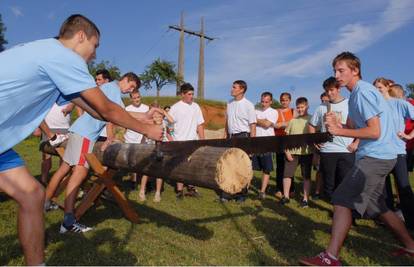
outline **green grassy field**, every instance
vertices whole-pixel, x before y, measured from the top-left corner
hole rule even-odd
[[[103,205],[90,209],[80,221],[89,226],[93,226],[94,230],[82,235],[57,233],[64,213],[59,210],[45,214],[46,228],[46,264],[51,265],[297,265],[298,258],[316,254],[323,250],[328,241],[331,222],[331,206],[320,200],[312,202],[309,209],[301,209],[297,200],[286,206],[279,205],[274,197],[270,195],[265,201],[259,201],[255,196],[261,180],[255,177],[248,201],[242,204],[230,203],[222,204],[215,201],[216,197],[214,191],[201,189],[201,199],[186,198],[182,201],[177,201],[172,187],[166,183],[161,203],[152,202],[153,193],[149,193],[144,204],[137,204],[137,191],[124,191],[141,218],[140,224],[133,224],[123,218],[121,211],[115,204],[103,201]],[[412,265],[414,262],[408,258],[394,258],[388,255],[398,244],[390,232],[368,220],[358,220],[358,227],[352,227],[340,256],[344,265]],[[0,203],[0,265],[20,265],[24,263],[16,232],[16,204],[11,200]],[[29,138],[15,148],[23,156],[32,174],[36,176],[40,174],[40,154],[38,150],[38,138]],[[274,191],[274,177],[270,189]],[[300,188],[300,178],[295,186]]]

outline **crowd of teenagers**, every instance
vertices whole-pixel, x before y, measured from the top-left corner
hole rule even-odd
[[[74,206],[82,184],[88,176],[89,166],[83,154],[91,152],[95,143],[101,141],[103,150],[116,139],[115,126],[127,129],[122,136],[124,143],[146,143],[205,139],[204,120],[200,106],[194,102],[194,87],[187,82],[180,86],[181,100],[171,106],[161,107],[154,103],[149,106],[142,103],[139,88],[142,83],[136,74],[128,72],[118,80],[112,80],[108,70],[99,70],[93,78],[87,69],[87,63],[95,58],[101,34],[97,26],[85,16],[75,14],[65,20],[56,38],[44,39],[17,46],[0,53],[0,158],[0,190],[18,202],[18,234],[27,265],[44,265],[44,212],[58,208],[52,200],[63,177],[70,175],[65,191],[64,214],[59,231],[82,233],[93,229],[78,222],[74,215]],[[342,52],[331,61],[335,75],[322,82],[321,103],[311,115],[307,98],[299,96],[295,101],[295,107],[291,107],[292,97],[287,91],[280,94],[280,108],[272,109],[273,97],[272,92],[263,92],[260,97],[260,105],[256,108],[245,96],[248,84],[242,80],[234,81],[231,88],[232,99],[228,102],[225,113],[226,123],[223,138],[277,136],[321,132],[329,132],[334,137],[331,141],[313,146],[305,146],[273,154],[252,155],[253,168],[263,174],[257,198],[265,199],[270,192],[268,187],[271,171],[276,170],[276,189],[274,193],[281,205],[292,205],[290,198],[301,195],[300,206],[306,208],[312,206],[311,199],[323,198],[334,206],[330,241],[326,250],[314,257],[298,259],[300,263],[308,265],[339,265],[339,253],[353,221],[359,218],[372,218],[389,227],[404,246],[391,253],[395,256],[414,256],[414,242],[406,228],[414,228],[414,198],[408,177],[413,168],[412,157],[414,146],[414,100],[405,98],[402,86],[389,79],[380,77],[371,83],[362,80],[360,59],[350,52]],[[41,177],[39,182],[29,172],[20,156],[12,148],[39,129],[43,140],[55,147],[67,139],[64,155],[57,170],[49,180],[51,161],[49,154],[42,154]],[[146,201],[148,177],[133,173],[129,176],[135,188],[139,185],[138,201]],[[176,183],[176,199],[182,199],[186,196],[200,197],[196,186]],[[239,193],[233,195],[217,191],[219,202],[245,201],[250,190],[247,186]],[[154,203],[161,201],[163,179],[152,177],[155,181]],[[295,190],[293,180],[299,165],[303,182],[303,191]],[[312,195],[311,186],[312,167],[316,170],[316,184]],[[121,94],[129,94],[131,104],[125,107]],[[75,109],[79,117],[71,124],[70,114]],[[341,94],[341,87],[351,92],[348,100]],[[397,200],[392,189],[391,174],[394,178]]]

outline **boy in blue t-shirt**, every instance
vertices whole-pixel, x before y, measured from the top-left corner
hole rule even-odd
[[[55,102],[59,104],[70,101],[76,104],[97,118],[109,121],[126,128],[143,133],[151,138],[160,140],[162,136],[161,126],[139,123],[120,106],[110,101],[95,84],[93,77],[89,73],[86,62],[95,58],[96,49],[99,45],[100,32],[94,23],[82,15],[77,14],[69,16],[61,27],[57,38],[44,39],[20,45],[4,51],[0,53],[0,191],[4,192],[16,200],[19,205],[19,220],[18,233],[27,265],[39,265],[44,263],[44,221],[43,216],[44,194],[43,188],[29,172],[21,158],[12,148],[32,133],[40,124]],[[145,118],[148,123],[152,121],[151,114],[147,114]]]
[[[52,177],[46,189],[46,198],[45,207],[50,204],[50,200],[53,196],[60,182],[72,167],[72,172],[65,193],[65,213],[63,222],[60,229],[61,234],[70,231],[80,233],[88,231],[92,229],[77,222],[73,212],[76,199],[81,184],[87,176],[89,167],[84,155],[92,152],[94,145],[103,129],[106,125],[106,121],[100,121],[85,113],[77,119],[69,129],[69,139],[63,157],[63,162],[59,168]],[[136,74],[129,72],[122,76],[119,81],[115,81],[101,85],[100,88],[109,99],[119,105],[124,106],[120,93],[130,93],[137,90],[141,84],[140,80]],[[106,147],[112,140],[108,139],[102,147]]]
[[[307,265],[342,265],[338,259],[339,252],[347,235],[352,223],[352,213],[354,212],[360,216],[379,217],[396,235],[405,247],[392,253],[397,256],[403,255],[414,256],[414,242],[402,221],[391,211],[387,207],[385,203],[384,188],[385,177],[393,168],[396,162],[397,155],[396,138],[396,130],[389,107],[380,93],[371,84],[361,80],[360,61],[356,56],[349,52],[342,52],[333,61],[335,75],[340,85],[346,87],[351,93],[349,100],[349,118],[346,126],[339,124],[334,113],[330,112],[326,116],[326,125],[329,132],[334,135],[361,139],[356,155],[356,160],[353,167],[345,177],[343,181],[333,193],[332,200],[334,211],[330,242],[326,250],[315,257],[300,260],[300,263]]]

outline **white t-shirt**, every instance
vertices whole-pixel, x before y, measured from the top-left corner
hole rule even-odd
[[[233,99],[228,102],[226,112],[227,118],[227,122],[229,134],[234,134],[244,132],[250,132],[250,124],[257,122],[256,118],[256,114],[254,106],[250,101],[243,97],[241,100],[237,101]]]
[[[62,105],[60,106],[55,103],[47,115],[45,119],[45,121],[49,128],[54,129],[68,129],[70,126],[70,114],[67,114],[66,117],[62,111],[62,110],[68,106],[69,104]]]
[[[347,148],[352,142],[353,138],[337,136],[334,136],[332,142],[327,142],[321,147],[320,152],[325,153],[351,153]],[[327,111],[327,105],[322,103],[316,110],[309,122],[312,126],[317,127],[321,127],[321,132],[326,132],[326,129],[324,121],[324,116]],[[342,124],[346,124],[348,116],[348,99],[344,99],[337,103],[331,103],[331,111],[336,113],[336,117],[340,118]]]
[[[266,119],[271,122],[275,124],[277,122],[278,116],[278,112],[274,109],[270,107],[265,110],[257,109],[256,110],[256,115],[257,119]],[[275,135],[274,128],[272,127],[265,128],[257,125],[256,130],[256,135],[257,137],[264,136],[273,136]]]
[[[173,118],[174,122],[174,135],[173,137],[175,141],[196,140],[198,139],[197,128],[200,124],[204,123],[204,120],[202,112],[198,104],[194,102],[187,104],[181,100],[174,104],[169,111],[169,115]]]
[[[141,142],[143,135],[140,133],[127,129],[127,130],[124,135],[125,143],[141,143]],[[138,107],[135,106],[131,104],[132,105],[128,105],[125,109],[126,111],[137,112],[141,112],[143,113],[148,111],[149,110],[149,106],[142,104]]]

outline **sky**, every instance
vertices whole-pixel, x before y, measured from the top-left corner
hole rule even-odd
[[[331,63],[333,58],[342,51],[352,51],[362,60],[362,74],[365,81],[372,82],[376,77],[385,76],[403,85],[414,82],[413,68],[414,56],[413,44],[414,34],[414,1],[410,0],[310,0],[263,0],[251,1],[247,0],[215,1],[193,0],[109,1],[85,0],[59,1],[51,0],[23,1],[0,0],[0,13],[7,29],[5,33],[8,48],[20,43],[56,36],[62,22],[71,14],[80,13],[94,21],[101,30],[101,38],[96,61],[106,60],[119,67],[122,73],[130,71],[140,73],[158,57],[177,64],[179,32],[167,29],[169,25],[179,25],[180,13],[184,12],[184,28],[194,31],[200,31],[200,18],[205,17],[205,34],[216,39],[205,44],[205,98],[226,101],[230,99],[230,90],[233,80],[246,80],[248,87],[246,97],[254,103],[259,102],[261,92],[270,91],[277,100],[281,92],[291,92],[293,100],[303,95],[309,99],[312,111],[319,103],[319,97],[322,92],[322,82],[333,74]],[[185,36],[185,50],[184,79],[197,87],[199,47],[199,37]],[[175,95],[175,84],[162,88],[161,95]],[[155,90],[142,90],[143,95],[155,95]],[[347,91],[343,88],[343,95],[348,96]]]

